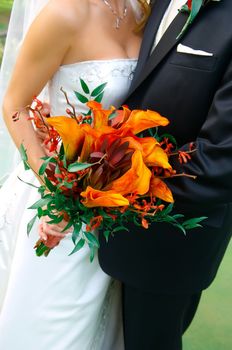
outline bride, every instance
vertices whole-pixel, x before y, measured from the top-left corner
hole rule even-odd
[[[20,164],[4,184],[0,192],[0,270],[1,275],[0,298],[2,305],[0,317],[0,348],[6,350],[87,350],[91,349],[104,350],[123,350],[122,324],[120,313],[120,286],[100,269],[97,258],[90,264],[88,247],[69,257],[72,248],[71,232],[60,233],[67,224],[49,225],[44,221],[36,224],[28,239],[26,232],[26,225],[32,215],[27,208],[38,198],[38,192],[18,180],[18,176],[27,182],[38,181],[30,172],[25,173]],[[61,0],[21,1],[14,0],[14,6],[18,8],[35,3],[31,18],[35,17],[26,35],[19,53],[5,96],[3,106],[4,118],[11,136],[18,148],[23,141],[27,151],[30,165],[37,173],[41,164],[40,158],[44,156],[45,152],[40,139],[27,118],[26,112],[22,113],[19,122],[13,123],[12,116],[15,112],[30,104],[33,96],[38,95],[46,87],[52,115],[64,115],[66,108],[66,101],[60,90],[61,86],[67,92],[70,100],[79,112],[85,112],[85,106],[76,100],[73,91],[80,91],[80,77],[93,89],[103,83],[107,83],[102,104],[106,107],[112,104],[120,106],[128,91],[136,64],[141,41],[141,31],[135,32],[139,16],[143,23],[149,9],[145,0]],[[60,241],[59,245],[51,252],[48,258],[35,256],[33,247],[38,238],[38,231],[44,240],[54,237]]]

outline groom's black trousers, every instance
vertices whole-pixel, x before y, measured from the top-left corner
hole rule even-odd
[[[190,295],[168,295],[145,292],[123,284],[123,312],[124,326],[125,350],[182,350],[182,336],[183,334],[190,324],[195,314],[201,297],[201,293],[198,293]]]

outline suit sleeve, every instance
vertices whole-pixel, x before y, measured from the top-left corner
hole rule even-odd
[[[213,100],[206,120],[202,127],[196,140],[192,140],[196,146],[196,151],[192,154],[192,158],[188,163],[181,165],[178,161],[176,156],[173,160],[173,167],[179,173],[183,172],[198,176],[195,180],[188,178],[171,178],[166,181],[173,192],[174,198],[177,204],[186,205],[191,204],[203,206],[224,203],[232,202],[232,62],[231,62],[223,78],[220,86],[216,92]],[[185,151],[189,149],[189,144],[185,144],[180,150]]]

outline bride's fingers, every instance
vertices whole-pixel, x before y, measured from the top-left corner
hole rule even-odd
[[[51,227],[51,225],[44,223],[43,224],[43,230],[42,228],[43,232],[47,235],[50,235],[58,237],[63,238],[67,235],[63,233],[60,232],[62,231],[57,231],[57,230]]]
[[[36,133],[37,135],[40,140],[43,141],[47,138],[48,134],[46,131],[38,130],[37,128]]]
[[[47,238],[47,234],[43,231],[43,225],[44,224],[40,223],[38,228],[38,232],[41,239],[45,241],[46,241],[48,237]]]
[[[68,221],[63,220],[59,223],[55,224],[50,224],[46,221],[44,221],[42,222],[50,227],[48,228],[50,228],[54,231],[56,231],[60,233],[66,234],[71,233],[73,229],[71,228],[73,227],[71,227],[63,232],[62,231],[64,230],[68,223],[66,222]],[[50,220],[49,218],[48,222]]]

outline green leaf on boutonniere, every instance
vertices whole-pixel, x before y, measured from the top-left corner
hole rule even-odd
[[[190,0],[186,3],[188,4],[183,5],[181,9],[180,10],[181,12],[185,12],[189,13],[188,19],[187,20],[184,26],[179,34],[176,39],[179,40],[177,39],[181,38],[186,31],[187,29],[192,23],[198,14],[202,7],[207,5],[208,3],[213,1],[218,2],[222,0]]]
[[[184,26],[181,31],[177,37],[178,40],[185,32],[189,26],[193,21],[199,12],[202,6],[204,1],[202,0],[192,0],[191,7],[191,9],[189,9],[188,5],[184,5],[181,10],[181,11],[185,11],[189,12],[189,15],[187,20]]]

